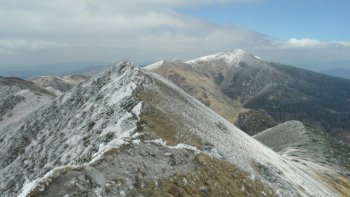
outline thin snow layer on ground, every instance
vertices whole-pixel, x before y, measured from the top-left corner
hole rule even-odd
[[[186,61],[186,63],[191,64],[195,64],[201,62],[209,62],[219,60],[225,60],[227,63],[232,64],[241,61],[243,57],[247,54],[246,52],[240,49],[236,49],[231,51],[223,52],[215,54],[202,57],[192,60]]]
[[[189,64],[196,68],[199,68],[204,71],[208,71],[216,73],[220,71],[223,72],[224,76],[231,78],[241,67],[245,65],[245,64],[258,69],[263,69],[271,70],[270,66],[269,66],[263,61],[259,58],[248,53],[240,49],[236,49],[231,51],[223,52],[217,54],[206,56],[192,60],[186,61],[185,63]]]
[[[13,96],[22,98],[23,100],[15,105],[11,110],[7,111],[7,113],[2,116],[2,121],[0,118],[0,131],[5,127],[11,124],[15,123],[20,120],[26,116],[30,113],[38,109],[45,104],[52,100],[52,97],[48,96],[49,95],[38,94],[26,89],[17,92],[12,95]]]
[[[146,143],[149,142],[159,145],[164,146],[171,149],[188,150],[189,150],[193,151],[195,155],[201,153],[206,153],[201,151],[198,148],[190,145],[181,143],[176,145],[177,146],[171,146],[167,145],[165,141],[162,139],[154,139],[156,140],[146,141]]]
[[[49,177],[44,175],[45,179],[39,180],[36,185],[33,191],[44,190],[40,196],[49,196],[53,193],[57,196],[62,196],[66,195],[73,196],[84,196],[84,194],[92,194],[96,191],[103,196],[119,196],[122,190],[125,192],[125,196],[139,196],[146,193],[140,191],[140,187],[147,187],[146,183],[151,183],[166,179],[175,175],[186,174],[194,171],[196,166],[196,157],[191,150],[178,149],[161,146],[151,143],[140,142],[138,145],[129,145],[117,152],[111,152],[105,155],[102,160],[91,165],[85,165],[77,168],[73,167],[69,167],[58,171],[54,173],[48,173]]]
[[[316,163],[321,163],[334,166],[334,170],[350,162],[349,156],[348,152],[349,148],[338,141],[334,139],[322,132],[312,128],[306,126],[302,123],[298,121],[289,121],[266,130],[252,137],[258,140],[264,144],[268,147],[277,152],[285,158],[290,156],[294,158],[295,156],[301,159],[306,160],[310,160]]]
[[[144,79],[138,67],[133,66],[129,63],[122,63],[103,73],[75,87],[70,91],[21,120],[16,128],[6,127],[3,131],[4,134],[2,143],[0,143],[0,155],[2,159],[0,162],[0,196],[15,196],[20,192],[25,181],[30,185],[30,182],[41,178],[54,169],[61,166],[73,166],[82,165],[98,158],[110,148],[115,148],[124,143],[124,138],[128,137],[133,133],[137,126],[138,117],[140,112],[140,102],[133,94],[135,88],[140,86]]]
[[[258,56],[254,56],[255,58],[261,60],[262,58]]]
[[[179,88],[163,78],[147,71],[143,72],[128,63],[122,63],[108,71],[100,74],[86,82],[77,86],[51,103],[34,112],[18,123],[18,128],[7,128],[0,144],[0,196],[15,196],[21,192],[25,181],[27,193],[37,184],[39,180],[62,166],[74,166],[89,165],[90,162],[100,158],[103,153],[124,143],[124,137],[132,137],[139,120],[139,115],[143,104],[134,94],[139,87],[142,91],[155,91],[156,107],[160,110],[171,115],[174,121],[179,121],[183,126],[178,134],[186,136],[190,133],[198,135],[206,144],[210,144],[221,157],[258,177],[263,178],[267,183],[271,183],[282,196],[296,196],[295,190],[299,191],[303,196],[332,196],[331,192],[323,185],[296,167],[290,165],[276,153],[261,144],[216,114],[204,105],[191,97]],[[176,148],[193,148],[181,143]],[[162,87],[155,84],[156,80],[162,83]],[[133,140],[132,144],[138,144],[139,140]],[[146,80],[154,82],[146,84]]]
[[[256,139],[265,144],[272,149],[277,152],[282,153],[284,148],[296,147],[299,145],[308,143],[309,139],[308,140],[309,136],[307,135],[307,131],[305,127],[301,122],[297,121],[290,121],[280,124],[275,127],[268,129],[257,134],[253,136]]]
[[[62,77],[46,76],[38,76],[40,77],[35,77],[28,80],[47,90],[57,96],[59,96],[70,89],[74,86],[86,80],[87,80],[88,77],[82,76],[66,76]]]
[[[266,147],[234,126],[198,101],[189,96],[182,90],[164,78],[156,74],[144,71],[164,84],[172,90],[166,90],[177,92],[177,96],[175,95],[168,96],[163,90],[156,87],[148,87],[154,89],[159,92],[157,96],[159,102],[157,104],[161,111],[172,114],[175,118],[179,118],[183,125],[183,135],[186,135],[187,132],[194,133],[199,136],[205,143],[213,145],[221,156],[226,160],[235,164],[241,168],[257,176],[262,178],[277,190],[281,196],[297,196],[296,190],[303,196],[332,196],[333,194],[329,188],[317,179],[312,178],[302,170],[296,167],[291,165],[279,155],[270,149]]]
[[[347,148],[342,146],[337,141],[330,138],[321,132],[306,126],[302,123],[298,121],[289,121],[264,131],[254,136],[253,137],[280,154],[283,158],[293,165],[297,167],[316,179],[326,176],[332,180],[340,186],[345,184],[340,183],[339,178],[344,174],[348,174],[350,173],[349,169],[343,167],[350,162],[347,158]]]
[[[140,118],[140,116],[143,104],[143,101],[139,102],[131,111],[132,113],[136,115],[139,120]]]
[[[140,133],[134,133],[132,136],[130,133],[135,130],[130,130],[128,131],[122,132],[120,136],[119,136],[111,142],[104,146],[103,146],[101,150],[93,155],[92,159],[90,162],[79,165],[68,165],[56,167],[48,172],[43,176],[31,181],[27,180],[22,188],[21,192],[18,197],[24,197],[29,195],[32,191],[37,190],[44,191],[45,187],[49,186],[53,179],[60,176],[68,171],[77,170],[90,167],[96,165],[97,162],[105,158],[105,153],[110,150],[117,148],[124,144],[128,144],[130,142],[126,142],[122,139],[125,137],[129,137],[130,135],[132,144],[136,146],[140,144],[141,140],[135,138],[139,137]],[[93,177],[96,178],[98,177]]]
[[[162,60],[160,61],[159,61],[150,65],[149,65],[145,67],[144,68],[144,69],[149,70],[154,70],[160,67],[164,64],[164,62],[166,61]]]
[[[61,91],[49,86],[50,87],[45,87],[46,90],[52,93],[57,96],[59,96],[63,94],[63,92],[61,92]]]
[[[86,78],[85,77],[75,76],[53,77],[55,76],[37,76],[39,77],[35,77],[28,80],[31,81],[36,84],[37,84],[42,87],[46,87],[48,84],[53,83],[59,83],[63,84],[76,85],[86,80]],[[59,85],[61,84],[56,84]]]
[[[196,155],[201,153],[205,154],[209,156],[211,156],[218,159],[222,159],[222,155],[219,154],[216,148],[213,148],[209,150],[200,151],[202,150],[200,150],[196,147],[186,144],[182,143],[178,144],[175,146],[171,146],[167,145],[165,141],[161,139],[150,140],[149,142],[163,146],[164,146],[171,149],[187,150],[194,151],[192,152]]]
[[[33,181],[27,181],[24,185],[21,192],[18,196],[19,197],[25,197],[29,194],[35,189],[44,190],[45,186],[49,184],[50,180],[51,179],[58,176],[67,171],[71,169],[77,168],[79,167],[69,166],[59,166],[50,171],[44,176]],[[38,188],[39,187],[41,188]]]

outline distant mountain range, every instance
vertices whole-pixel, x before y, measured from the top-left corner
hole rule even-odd
[[[58,96],[65,92],[69,90],[74,86],[90,78],[88,77],[90,76],[76,75],[71,75],[67,76],[60,77],[46,76],[42,76],[30,78],[29,81],[30,81],[43,88]]]
[[[350,80],[326,75],[290,66],[275,63],[265,62],[258,58],[241,50],[235,50],[204,57],[182,63],[163,61],[151,65],[145,68],[151,70],[167,78],[206,105],[243,130],[252,135],[277,124],[290,120],[298,120],[328,133],[346,142],[350,142]]]
[[[324,75],[288,66],[265,62],[241,50],[234,50],[183,62],[161,61],[143,68],[128,62],[122,62],[91,77],[77,76],[55,77],[38,77],[28,80],[4,77],[0,78],[0,196],[191,196],[322,196],[347,196],[350,192],[349,146],[331,136],[346,141],[349,133],[347,121],[349,110],[349,80]],[[231,123],[237,124],[243,131]]]
[[[77,62],[73,62],[71,63],[65,63],[51,64],[43,65],[21,66],[5,68],[0,70],[0,76],[13,77],[13,76],[18,77],[25,79],[41,76],[57,76],[59,77],[69,75],[84,75],[91,76],[100,72],[110,66],[110,63],[97,63]]]

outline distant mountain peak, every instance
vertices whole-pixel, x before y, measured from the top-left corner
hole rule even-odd
[[[237,55],[241,54],[242,55],[249,54],[247,52],[242,49],[232,49],[234,50],[230,50],[222,53],[228,54],[232,54]]]
[[[205,56],[192,60],[186,61],[186,63],[193,64],[200,62],[208,61],[209,62],[213,61],[220,60],[224,61],[230,64],[237,63],[241,61],[249,56],[254,57],[245,51],[241,49],[234,49],[227,51],[218,53],[211,55]]]

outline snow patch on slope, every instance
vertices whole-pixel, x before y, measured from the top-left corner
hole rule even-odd
[[[32,192],[36,189],[41,190],[39,191],[44,191],[46,185],[48,185],[51,180],[52,179],[71,169],[78,168],[77,166],[59,166],[61,167],[57,167],[50,171],[43,177],[37,179],[33,181],[27,181],[24,185],[21,192],[18,196],[19,197],[26,197]]]
[[[167,147],[171,149],[188,150],[189,150],[193,151],[195,155],[201,153],[206,153],[199,150],[199,149],[193,146],[186,144],[181,143],[176,145],[177,146],[172,146],[166,145],[166,142],[162,139],[156,139],[154,140],[146,141],[146,143],[149,142],[159,145]]]
[[[149,70],[153,70],[157,69],[162,66],[165,62],[166,61],[162,60],[160,61],[159,61],[155,63],[149,65],[145,67],[144,68],[144,69]]]
[[[38,109],[45,104],[51,101],[52,97],[45,95],[38,94],[26,89],[23,89],[14,94],[13,95],[13,96],[17,96],[23,98],[23,100],[19,103],[14,106],[14,108],[9,111],[5,114],[3,116],[1,121],[0,119],[0,130],[1,130],[7,126],[17,122],[26,116],[30,113]]]
[[[206,56],[192,60],[186,61],[186,63],[191,64],[195,64],[201,62],[209,62],[220,59],[225,61],[229,64],[233,64],[241,61],[247,53],[244,50],[240,49],[235,49],[237,50],[228,51]]]

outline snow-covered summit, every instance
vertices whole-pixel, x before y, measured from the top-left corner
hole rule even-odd
[[[193,60],[185,61],[187,62],[185,63],[194,64],[201,62],[210,62],[216,60],[221,60],[225,61],[229,64],[231,64],[236,63],[241,61],[248,56],[252,56],[249,54],[241,49],[233,49],[235,50],[225,51],[227,52],[222,52],[215,54],[202,57]]]

